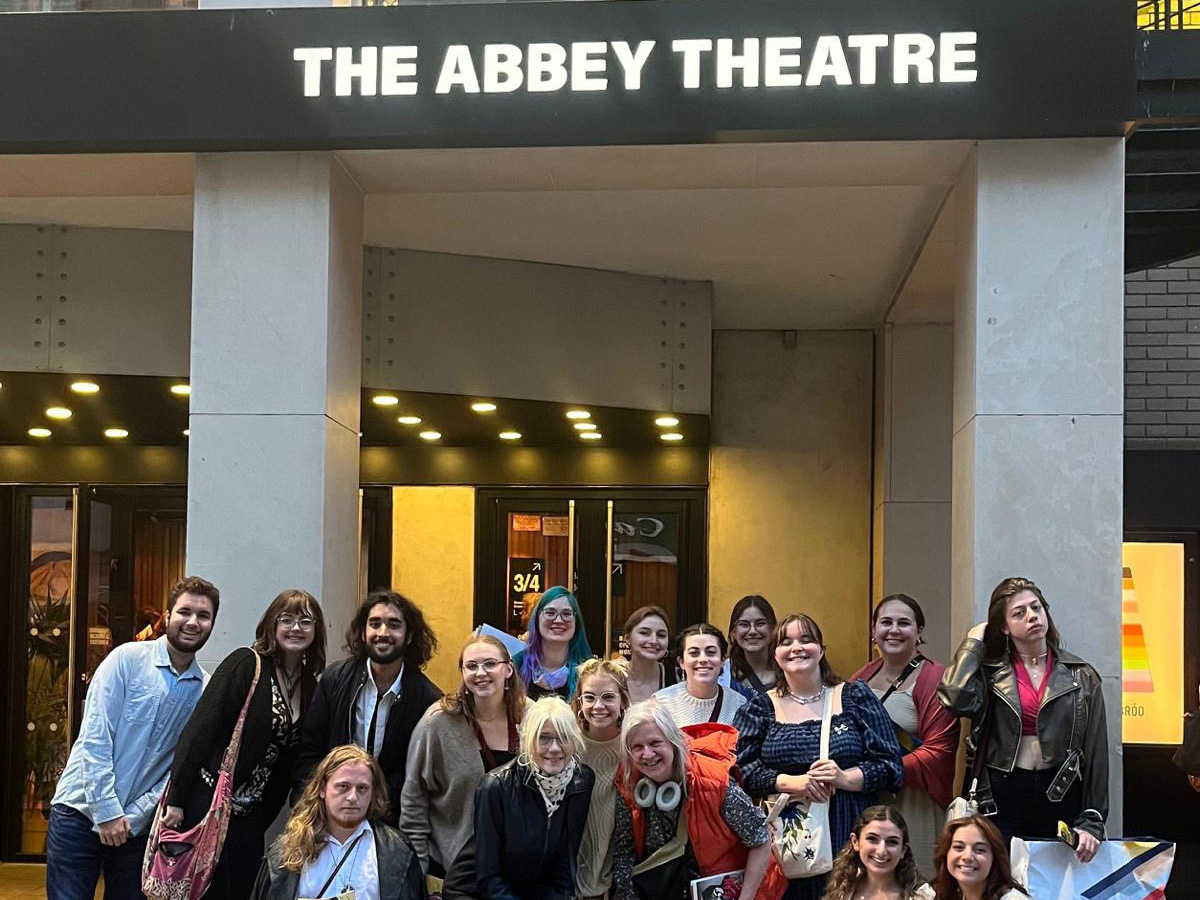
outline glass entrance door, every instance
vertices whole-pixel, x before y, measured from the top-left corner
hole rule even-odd
[[[543,591],[554,585],[572,586],[579,600],[591,649],[598,655],[612,656],[625,650],[621,629],[628,614],[641,605],[656,604],[666,608],[674,627],[701,619],[705,607],[706,541],[704,491],[689,490],[646,490],[586,489],[570,490],[480,489],[477,501],[476,585],[475,624],[487,623],[520,637],[527,629],[526,615]]]

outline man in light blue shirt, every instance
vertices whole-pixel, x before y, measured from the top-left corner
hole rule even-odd
[[[52,801],[47,841],[47,896],[53,900],[93,900],[99,875],[104,874],[106,900],[136,900],[141,897],[141,865],[150,825],[169,773],[178,739],[198,700],[208,676],[194,658],[210,635],[219,606],[219,590],[206,580],[191,575],[177,584],[168,595],[166,633],[155,641],[120,645],[103,660],[88,687],[81,727]]]

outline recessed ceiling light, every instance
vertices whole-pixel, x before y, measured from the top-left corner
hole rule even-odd
[[[597,425],[590,422],[577,422],[572,426],[579,431],[591,431],[597,429]]]
[[[661,416],[655,419],[655,424],[661,427],[676,427],[679,423],[679,418],[672,416]]]
[[[494,412],[497,408],[496,404],[491,402],[476,402],[471,404],[471,409],[476,412],[481,413],[485,413]]]
[[[74,392],[79,394],[88,395],[98,393],[100,389],[99,385],[93,382],[87,381],[77,381],[70,384],[70,389]]]
[[[602,434],[597,431],[588,431],[580,433],[580,438],[587,440],[599,440],[602,438]]]
[[[380,394],[372,397],[372,402],[376,405],[382,407],[393,407],[399,404],[399,398],[393,395],[385,394]]]
[[[420,424],[422,420],[421,417],[413,415],[406,415],[397,417],[397,423],[408,426],[416,425]]]
[[[566,416],[568,419],[579,420],[591,419],[591,415],[589,411],[581,409],[571,409],[566,412]]]
[[[660,435],[660,439],[664,441],[675,442],[684,440],[684,435],[677,432],[668,432]]]
[[[506,431],[499,433],[499,437],[503,440],[513,441],[514,440],[519,440],[522,436],[521,432],[513,431]]]
[[[182,432],[183,436],[188,437],[190,436],[190,429],[184,429]]]
[[[191,390],[190,384],[182,383],[180,384],[173,384],[170,388],[170,392],[178,396],[190,396]]]
[[[35,427],[28,429],[28,436],[36,438],[48,438],[52,435],[52,431],[50,429],[42,427]]]
[[[421,431],[419,435],[422,439],[429,441],[434,441],[441,438],[441,433],[435,430]]]
[[[126,429],[117,427],[106,428],[104,432],[105,437],[113,439],[120,439],[128,437],[129,432]]]
[[[71,418],[72,414],[71,410],[65,407],[58,406],[54,406],[47,409],[45,412],[48,417],[59,420],[65,420]]]

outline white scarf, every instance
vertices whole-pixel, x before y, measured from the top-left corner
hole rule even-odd
[[[535,764],[529,767],[535,783],[545,803],[548,817],[553,815],[561,803],[575,772],[576,760],[572,758],[562,772],[554,775],[543,774]]]

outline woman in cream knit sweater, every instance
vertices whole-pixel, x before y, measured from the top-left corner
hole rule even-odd
[[[503,644],[492,636],[477,636],[462,648],[458,662],[462,680],[457,690],[429,707],[412,734],[407,760],[407,774],[401,798],[400,829],[413,846],[426,873],[442,877],[472,834],[475,790],[487,772],[513,759],[518,751],[517,728],[527,707],[524,687]]]
[[[578,668],[576,693],[571,704],[581,725],[585,747],[581,759],[596,773],[590,807],[578,860],[577,896],[583,900],[607,896],[612,881],[611,841],[615,818],[616,776],[620,758],[619,737],[624,714],[629,705],[626,669],[622,664],[609,660],[591,659]]]

